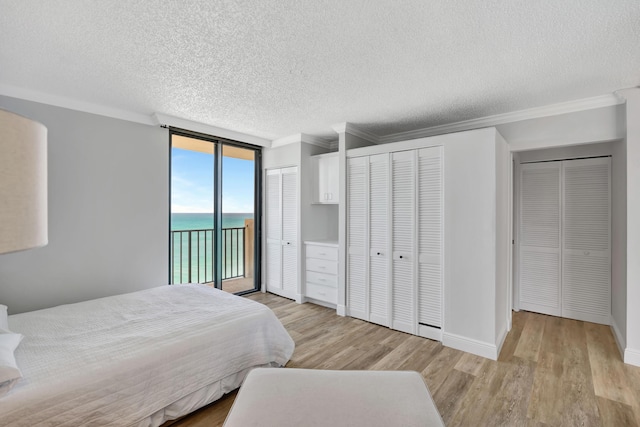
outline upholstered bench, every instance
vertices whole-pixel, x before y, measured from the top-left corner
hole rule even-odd
[[[275,427],[302,426],[382,426],[386,427],[403,426],[445,426],[440,416],[420,373],[408,371],[339,371],[296,369],[257,368],[250,372],[242,385],[224,425],[228,427],[271,426]]]

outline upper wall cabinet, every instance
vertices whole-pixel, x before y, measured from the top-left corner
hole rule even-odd
[[[339,204],[339,158],[337,152],[324,154],[318,155],[312,157],[315,181],[314,190],[314,203],[321,204]]]

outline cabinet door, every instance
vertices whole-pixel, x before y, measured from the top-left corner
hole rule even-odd
[[[415,314],[414,255],[415,215],[415,150],[391,153],[392,181],[392,301],[392,328],[405,332],[415,334],[417,328]]]
[[[440,328],[442,324],[442,266],[443,214],[442,147],[434,147],[418,150],[418,221],[417,225],[418,247],[418,278],[417,282],[418,300],[418,325]],[[439,339],[439,337],[429,336],[434,339]]]
[[[282,169],[282,172],[282,237],[282,288],[288,296],[294,298],[298,293],[298,253],[297,249],[298,229],[298,202],[297,179],[297,167]]]
[[[361,319],[368,320],[368,283],[368,266],[367,259],[368,237],[367,216],[368,206],[367,179],[368,157],[347,159],[347,188],[348,194],[347,207],[347,306],[349,315]]]
[[[281,264],[282,256],[282,229],[281,206],[281,171],[278,169],[274,170],[267,170],[266,174],[265,191],[265,199],[266,209],[265,213],[266,237],[266,284],[267,290],[278,290],[282,289],[282,268]]]
[[[610,323],[611,304],[610,231],[610,158],[599,158],[597,159],[573,160],[563,162],[564,175],[563,184],[564,201],[563,218],[563,245],[562,316],[579,320],[606,324]]]
[[[560,296],[561,238],[561,162],[548,162],[550,163],[527,164],[521,165],[520,184],[520,231],[519,259],[520,308],[545,314],[561,316]]]
[[[388,230],[389,226],[389,154],[381,154],[369,157],[369,183],[368,194],[370,199],[369,204],[369,255],[370,259],[369,276],[369,321],[390,327],[390,309],[389,305],[390,297],[389,256]]]
[[[318,193],[316,202],[327,204],[339,204],[339,159],[337,155],[324,156],[324,155],[317,158],[317,179]]]

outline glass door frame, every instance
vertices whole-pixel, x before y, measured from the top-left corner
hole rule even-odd
[[[173,240],[171,227],[172,179],[172,151],[173,145],[172,141],[174,135],[206,141],[214,144],[214,222],[213,245],[214,251],[213,255],[214,283],[215,287],[222,290],[222,245],[223,241],[222,230],[222,213],[223,203],[222,199],[223,169],[223,146],[230,146],[254,151],[254,243],[253,288],[239,292],[236,295],[243,295],[261,290],[261,259],[262,237],[262,147],[250,144],[178,128],[169,127],[169,248],[168,254],[169,260],[169,284],[173,284],[173,258],[172,254]]]

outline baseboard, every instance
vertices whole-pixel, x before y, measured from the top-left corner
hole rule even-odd
[[[624,354],[624,363],[640,367],[640,350],[638,350],[626,348]]]
[[[336,312],[337,310],[337,315],[342,316],[346,316],[346,307],[347,306],[338,304],[337,307]]]
[[[498,358],[501,351],[501,349],[508,334],[508,330],[504,329],[498,336],[497,346],[496,351],[496,359]]]
[[[442,343],[445,346],[449,347],[493,360],[497,360],[498,354],[498,350],[496,346],[492,344],[469,338],[454,334],[443,332]]]
[[[624,359],[626,344],[626,340],[620,331],[615,320],[612,315],[610,321],[610,326],[612,330],[614,338],[618,347],[621,357]]]

